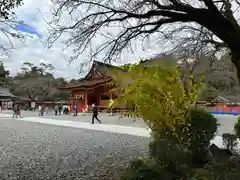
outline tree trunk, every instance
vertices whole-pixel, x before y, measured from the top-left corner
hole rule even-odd
[[[213,13],[211,12],[209,13],[207,17],[210,19],[206,21],[203,19],[204,20],[198,23],[200,24],[207,28],[211,31],[225,43],[227,47],[231,50],[232,62],[235,66],[236,67],[238,80],[240,79],[240,54],[239,50],[240,46],[240,26],[236,23],[238,22],[233,22],[218,13],[211,14]]]
[[[235,65],[238,79],[239,82],[240,79],[240,51],[238,50],[231,50],[232,63]]]

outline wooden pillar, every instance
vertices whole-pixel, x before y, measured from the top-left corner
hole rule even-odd
[[[85,108],[84,106],[85,109],[88,108],[88,92],[86,90],[84,93],[84,102]]]
[[[73,91],[71,91],[72,97],[71,95],[70,102],[70,111],[73,112],[74,111],[74,107],[75,103],[74,95]]]
[[[69,109],[71,113],[73,110],[74,104],[74,100],[73,96],[69,99],[70,109]]]
[[[102,96],[100,92],[98,95],[98,105],[97,103],[98,112],[100,112],[101,98],[101,97]]]
[[[101,98],[102,94],[99,94],[98,97],[98,105],[102,104],[101,103]]]

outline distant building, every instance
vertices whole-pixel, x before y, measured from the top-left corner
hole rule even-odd
[[[73,110],[74,105],[78,105],[77,106],[80,113],[83,109],[87,109],[92,107],[90,106],[94,103],[99,107],[106,108],[104,109],[108,108],[108,104],[110,99],[114,99],[118,96],[115,94],[110,94],[110,89],[114,87],[107,84],[112,81],[113,78],[112,78],[110,70],[114,68],[116,68],[121,69],[116,66],[114,66],[96,61],[94,61],[92,66],[90,70],[87,74],[86,76],[76,83],[62,87],[59,88],[60,90],[71,91],[72,96],[69,102],[70,106],[70,110]]]
[[[115,66],[97,61],[94,61],[90,70],[84,78],[75,83],[64,86],[59,88],[59,90],[66,91],[71,91],[72,96],[69,101],[71,112],[73,109],[74,105],[77,105],[79,113],[83,110],[90,109],[93,103],[97,105],[101,110],[108,109],[109,105],[109,101],[113,99],[113,100],[119,97],[119,94],[114,94],[109,91],[116,85],[109,85],[113,78],[110,70],[115,70],[119,73],[119,77],[124,71],[117,66]],[[175,58],[171,55],[164,56],[164,55],[145,60],[139,63],[148,66],[162,65],[162,67],[178,67],[183,68],[184,66],[180,66]],[[126,109],[126,106],[118,107],[116,109]],[[130,83],[127,79],[125,83]]]
[[[71,91],[72,96],[69,102],[71,112],[73,109],[74,105],[77,105],[79,112],[87,109],[91,109],[91,105],[94,103],[98,106],[100,110],[104,111],[108,109],[110,101],[115,99],[119,97],[119,94],[113,93],[112,94],[110,90],[116,86],[109,83],[113,80],[112,74],[112,70],[116,71],[120,75],[125,71],[119,67],[97,61],[94,61],[90,70],[85,77],[76,83],[67,85],[59,88],[60,90],[64,91]],[[166,60],[166,57],[162,57],[162,59],[153,59],[139,62],[143,65],[150,66],[158,64],[163,58],[169,65],[170,58]],[[124,109],[128,108],[124,105],[120,107],[116,107],[116,109]],[[126,83],[128,83],[126,79]],[[122,83],[125,84],[125,82]]]
[[[0,87],[0,105],[5,109],[10,109],[12,108],[13,100],[14,100],[18,97],[14,95],[9,91],[9,89],[8,88]]]

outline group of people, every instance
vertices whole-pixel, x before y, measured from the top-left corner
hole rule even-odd
[[[61,115],[61,114],[63,110],[63,114],[68,114],[69,112],[69,110],[67,106],[56,105],[54,108],[56,117],[57,115]],[[98,109],[96,105],[94,104],[92,104],[92,122],[90,123],[94,124],[95,122],[95,118],[100,124],[102,123],[100,119],[98,117]],[[14,104],[13,107],[13,118],[22,117],[21,115],[21,111],[19,106],[18,104]],[[44,107],[43,105],[40,105],[38,106],[39,116],[43,116],[45,111],[46,113],[48,113],[48,107]],[[77,105],[74,110],[74,114],[76,117],[77,113]]]
[[[56,115],[61,115],[63,111],[63,114],[68,114],[69,112],[69,110],[67,106],[55,105],[54,107],[55,115],[58,116]],[[44,114],[45,111],[47,115],[48,113],[48,109],[47,105],[45,108],[43,105],[39,105],[38,108],[39,116],[43,116]]]
[[[66,115],[69,114],[69,110],[68,106],[55,105],[54,109],[55,113],[55,116],[63,114],[61,113],[64,112],[62,113]]]
[[[43,105],[40,105],[38,106],[39,116],[43,116],[44,115],[44,111],[45,111],[47,115],[48,113],[48,107],[44,107]]]

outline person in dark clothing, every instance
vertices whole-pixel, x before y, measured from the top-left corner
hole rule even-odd
[[[59,115],[61,115],[62,110],[62,106],[60,104],[59,106],[59,110],[58,108],[59,112]]]
[[[64,114],[67,115],[68,115],[69,109],[68,111],[68,107],[64,107]]]
[[[66,107],[63,107],[63,114],[66,115]]]
[[[43,106],[45,105],[42,105],[41,114],[41,116],[43,116],[45,107]]]
[[[12,118],[16,118],[15,117],[17,118],[17,108],[18,110],[17,104],[14,103],[13,106],[13,114]]]
[[[76,104],[74,106],[74,115],[72,116],[77,116],[78,114],[78,108]]]
[[[54,108],[55,112],[55,116],[59,115],[58,114],[58,110],[59,108],[56,104]]]
[[[94,119],[96,119],[101,125],[101,120],[98,119],[98,109],[94,103],[92,106],[92,114],[93,112],[92,119],[92,124],[94,124]]]
[[[20,118],[22,118],[21,114],[21,110],[19,105],[17,105],[17,116],[18,114]]]

